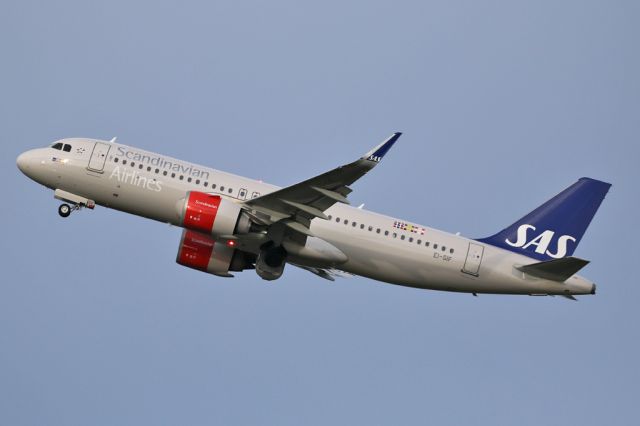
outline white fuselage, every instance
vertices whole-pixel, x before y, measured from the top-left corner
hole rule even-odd
[[[325,211],[330,219],[313,218],[310,229],[313,234],[335,246],[347,256],[348,260],[334,267],[347,272],[394,284],[427,289],[476,293],[528,294],[537,295],[575,295],[593,293],[594,284],[576,274],[563,283],[532,277],[520,271],[515,267],[536,262],[531,258],[456,235],[342,204],[337,204]],[[244,201],[280,189],[272,185],[123,145],[90,139],[66,139],[61,141],[71,146],[69,153],[48,147],[25,152],[18,160],[19,168],[34,180],[52,189],[59,189],[94,201],[100,205],[163,222],[180,225],[176,204],[189,190],[216,194],[237,202]]]

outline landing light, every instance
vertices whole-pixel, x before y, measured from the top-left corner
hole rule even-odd
[[[227,240],[227,245],[230,247],[234,247],[236,244],[237,243],[233,240],[229,240],[228,242]]]

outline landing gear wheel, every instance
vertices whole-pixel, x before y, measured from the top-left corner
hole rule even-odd
[[[70,205],[66,204],[63,204],[59,206],[58,212],[60,216],[64,218],[68,217],[71,213],[72,210]]]

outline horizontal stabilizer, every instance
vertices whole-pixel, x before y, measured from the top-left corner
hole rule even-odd
[[[551,260],[517,267],[516,269],[533,276],[554,281],[563,282],[572,276],[589,263],[589,261],[574,257],[566,257],[564,258]]]

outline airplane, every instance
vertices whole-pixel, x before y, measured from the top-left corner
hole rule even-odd
[[[350,186],[380,163],[402,134],[397,132],[355,161],[295,184],[283,188],[133,147],[106,140],[79,138],[62,139],[46,147],[26,151],[17,157],[17,167],[30,179],[54,191],[54,197],[63,202],[58,209],[59,216],[67,217],[73,212],[99,205],[183,228],[176,259],[177,264],[221,277],[233,277],[232,273],[254,269],[262,279],[270,281],[281,277],[287,263],[332,281],[339,277],[357,275],[392,284],[423,289],[480,294],[504,294],[542,296],[562,296],[574,300],[576,295],[596,294],[596,284],[576,274],[589,262],[572,255],[612,184],[583,177],[536,209],[497,233],[486,238],[472,239],[349,205]]]

